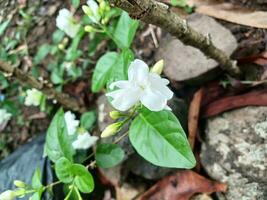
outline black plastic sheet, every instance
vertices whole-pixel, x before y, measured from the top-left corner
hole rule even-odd
[[[14,180],[20,180],[28,184],[31,184],[31,180],[34,173],[37,168],[41,169],[42,177],[42,184],[47,185],[53,182],[55,177],[52,170],[50,162],[47,157],[43,157],[44,146],[45,140],[45,133],[33,139],[31,142],[30,142],[17,149],[17,150],[6,158],[0,161],[0,193],[6,190],[10,189],[14,189],[16,188],[13,183]],[[44,200],[52,200],[50,199],[59,200],[65,199],[58,195],[63,193],[59,192],[55,192],[56,195],[53,195],[53,199],[47,192],[46,194],[45,192],[42,198]],[[22,200],[29,199],[29,196],[25,196]]]

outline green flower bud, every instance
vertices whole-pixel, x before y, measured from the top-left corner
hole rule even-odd
[[[122,123],[120,122],[116,122],[118,123],[114,123],[110,125],[105,128],[101,135],[101,138],[104,138],[109,137],[114,135],[121,129],[122,125]]]
[[[86,26],[85,26],[84,30],[87,32],[94,32],[95,31],[94,27],[93,27],[89,25],[88,25]]]
[[[59,44],[58,47],[60,50],[64,50],[65,48],[66,47],[62,44]]]
[[[106,4],[106,2],[105,1],[101,1],[99,5],[99,9],[101,10],[105,10]]]
[[[110,18],[106,17],[102,19],[101,22],[103,24],[107,24],[109,20],[109,19]]]
[[[86,15],[91,16],[95,15],[93,13],[93,12],[89,6],[84,5],[83,4],[82,9]]]
[[[109,114],[110,117],[115,120],[121,117],[122,115],[123,114],[118,111],[111,111]]]
[[[164,66],[164,60],[161,60],[159,61],[152,67],[151,72],[155,73],[160,75],[162,73]]]
[[[23,182],[19,180],[14,180],[14,185],[19,188],[25,188],[27,185]]]
[[[6,190],[8,191],[4,191],[4,192],[0,194],[0,199],[3,200],[15,200],[16,196],[15,192],[11,190]]]

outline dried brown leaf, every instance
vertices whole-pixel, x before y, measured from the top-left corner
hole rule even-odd
[[[250,9],[244,8],[240,6],[236,6],[230,3],[226,3],[216,0],[188,0],[189,4],[194,4],[196,7],[196,12],[204,14],[220,19],[234,23],[258,28],[262,28],[266,29],[267,27],[267,12],[261,11],[256,11],[252,9]]]
[[[139,198],[137,199],[140,200],[189,200],[194,194],[199,193],[205,193],[209,194],[215,192],[225,192],[227,188],[226,184],[216,182],[208,179],[190,170],[181,170],[175,174],[167,177],[163,179],[157,183]]]

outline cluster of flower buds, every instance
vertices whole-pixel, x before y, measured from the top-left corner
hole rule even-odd
[[[15,180],[14,183],[14,184],[17,188],[14,190],[7,190],[0,194],[0,200],[15,200],[16,198],[17,197],[22,198],[27,194],[28,190],[30,190],[28,185],[25,183],[19,180]]]
[[[83,5],[82,8],[84,12],[90,19],[94,24],[100,24],[104,25],[108,23],[109,21],[109,16],[106,14],[110,11],[110,7],[108,3],[104,0],[98,0],[97,2],[93,0],[88,0],[87,3],[87,5]],[[96,32],[98,31],[94,26],[88,25],[84,28],[86,32]]]

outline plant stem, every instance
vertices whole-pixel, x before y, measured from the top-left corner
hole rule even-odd
[[[55,187],[53,186],[57,185],[61,183],[61,181],[56,181],[58,182],[54,182],[44,187],[46,189],[50,187]]]
[[[217,61],[222,69],[227,71],[231,76],[240,77],[241,72],[235,61],[231,60],[226,54],[225,52],[221,50],[214,46],[212,42],[210,37],[202,35],[194,30],[188,25],[186,21],[170,10],[168,5],[158,2],[154,0],[108,0],[111,4],[124,10],[129,13],[131,17],[135,19],[139,19],[149,24],[153,24],[162,28],[167,31],[180,40],[186,45],[189,45],[199,49],[208,57],[213,59]]]
[[[57,100],[61,105],[71,110],[82,113],[87,110],[86,109],[85,107],[78,104],[78,101],[68,95],[69,94],[57,92],[52,86],[39,81],[32,76],[26,73],[19,69],[14,67],[8,63],[0,60],[0,70],[4,73],[10,74],[13,78],[14,77],[21,82],[21,83],[36,89],[42,92],[49,98]]]

